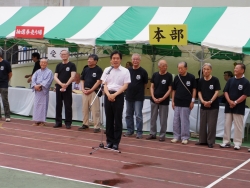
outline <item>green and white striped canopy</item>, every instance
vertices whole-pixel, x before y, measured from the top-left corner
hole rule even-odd
[[[45,30],[44,39],[61,40],[76,44],[97,46],[108,45],[133,44],[141,43],[146,45],[149,41],[149,24],[188,24],[188,40],[189,42],[221,50],[239,53],[250,54],[250,24],[246,23],[250,16],[250,7],[215,7],[211,8],[205,7],[201,8],[195,7],[130,7],[123,6],[119,7],[0,7],[1,16],[0,19],[0,38],[14,38],[15,34],[15,26],[44,26]]]

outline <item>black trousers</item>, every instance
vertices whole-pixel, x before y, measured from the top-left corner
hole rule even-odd
[[[123,125],[122,124],[122,117],[124,102],[124,94],[122,93],[116,97],[114,102],[109,101],[107,96],[105,94],[105,99],[104,103],[106,118],[106,138],[107,143],[110,143],[119,145],[121,138]]]
[[[70,86],[68,86],[65,92],[62,92],[60,91],[61,87],[57,85],[56,88],[56,115],[55,119],[56,121],[56,125],[62,125],[62,110],[63,104],[64,102],[65,112],[65,125],[70,126],[71,126],[72,122],[72,87]]]

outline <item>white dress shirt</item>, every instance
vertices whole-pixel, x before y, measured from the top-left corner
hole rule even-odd
[[[101,79],[103,82],[105,81],[107,85],[108,90],[111,91],[118,91],[124,84],[132,82],[131,81],[130,74],[128,69],[125,68],[120,65],[117,69],[113,68],[110,72],[111,73],[107,75],[107,73],[110,69],[110,67],[105,68],[103,73]],[[106,78],[106,82],[105,80]]]

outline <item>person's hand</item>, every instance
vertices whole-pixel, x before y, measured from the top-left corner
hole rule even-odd
[[[112,102],[116,101],[115,100],[114,94],[109,94],[108,96],[108,100]]]
[[[190,110],[192,110],[194,106],[194,102],[191,102],[190,105],[189,109],[190,107]]]
[[[165,100],[163,97],[158,99],[159,103],[160,103]]]
[[[233,102],[235,101],[230,100],[229,103],[230,108],[233,108],[237,105]]]
[[[29,75],[25,75],[25,78],[29,78],[31,76]]]
[[[27,83],[30,83],[32,78],[33,77],[29,77],[27,80]]]
[[[35,91],[41,91],[41,85],[35,85],[34,87]]]
[[[65,89],[69,86],[68,85],[64,83],[60,86],[64,89]]]
[[[210,108],[211,106],[211,105],[210,101],[204,101],[204,103],[203,103],[205,107]]]
[[[154,97],[153,100],[156,104],[157,104],[161,103],[158,101],[160,100]]]
[[[90,88],[89,90],[85,90],[84,94],[85,93],[87,95],[91,94],[93,92]]]
[[[174,111],[175,105],[175,104],[172,100],[172,108]]]

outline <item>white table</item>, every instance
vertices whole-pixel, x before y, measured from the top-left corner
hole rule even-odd
[[[9,95],[10,109],[12,113],[28,116],[32,115],[33,109],[34,93],[31,89],[21,88],[17,88],[9,87]],[[73,94],[73,102],[72,106],[73,112],[73,120],[82,121],[82,94]],[[146,99],[144,102],[143,111],[143,131],[150,131],[150,100]],[[217,127],[216,136],[219,137],[223,137],[224,131],[224,123],[225,119],[224,112],[224,106],[220,106],[218,119],[217,123]],[[55,118],[56,96],[54,91],[50,91],[49,95],[49,104],[47,116],[49,118]],[[191,112],[190,117],[190,131],[196,132],[196,128],[197,112],[198,106],[199,105],[195,104],[194,108]],[[170,103],[169,107],[168,122],[167,132],[173,132],[173,127],[172,127],[174,111],[173,110]],[[249,116],[250,109],[246,109],[244,119],[244,126],[246,123],[250,123],[250,117],[248,120],[248,114]],[[123,125],[126,129],[125,115],[126,117],[126,104],[125,102],[123,113]],[[100,109],[103,110],[103,121],[105,125],[105,114],[104,109]],[[159,117],[157,121],[157,126],[158,126],[157,130],[160,130],[159,121]],[[102,103],[102,98],[100,98],[100,103]],[[63,110],[63,119],[64,117],[64,108]],[[233,127],[232,129],[232,138],[233,136]]]

